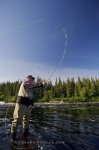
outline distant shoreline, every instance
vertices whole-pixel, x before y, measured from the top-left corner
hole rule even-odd
[[[98,104],[99,102],[64,102],[60,101],[62,102],[57,101],[55,102],[35,102],[34,105],[35,106],[50,105],[65,105],[63,104],[70,105],[74,105],[79,104],[77,105],[82,104]],[[15,103],[10,103],[0,102],[0,106],[15,106]]]

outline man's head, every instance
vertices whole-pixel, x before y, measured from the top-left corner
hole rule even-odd
[[[35,77],[31,76],[33,75],[29,75],[26,77],[30,80],[28,81],[32,81],[35,80]]]

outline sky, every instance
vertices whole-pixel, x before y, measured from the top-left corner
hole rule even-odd
[[[20,0],[0,0],[0,82],[12,81],[21,80],[31,73],[34,77],[38,77],[38,76],[47,80],[49,79],[54,82],[56,78],[60,78],[63,80],[67,80],[68,77],[77,79],[77,77],[93,77],[98,78],[99,62],[99,4],[99,0]]]

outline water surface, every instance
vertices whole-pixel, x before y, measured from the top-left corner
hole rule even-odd
[[[35,142],[33,147],[30,149],[40,150],[98,150],[99,148],[99,104],[78,104],[73,104],[65,105],[67,104],[63,104],[59,105],[45,105],[39,106],[34,108],[31,115],[30,124],[30,136],[31,136],[30,140]],[[9,150],[14,149],[9,145],[7,137],[6,132],[9,132],[11,124],[14,107],[6,107],[1,106],[0,109],[0,150]],[[21,129],[23,128],[19,125],[18,130],[19,134]],[[30,148],[25,147],[24,148],[28,149]],[[5,122],[5,118],[6,116],[6,120]],[[19,145],[20,147],[20,142]]]

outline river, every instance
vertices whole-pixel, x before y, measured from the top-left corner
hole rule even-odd
[[[7,134],[9,131],[11,126],[12,116],[14,108],[13,106],[5,107],[2,104],[0,107],[0,150],[12,150],[16,149],[39,150],[98,150],[99,148],[99,104],[66,104],[54,105],[48,104],[50,105],[39,105],[32,110],[30,122],[30,134],[31,138],[29,139],[33,142],[34,140],[34,144],[35,145],[30,148],[25,145],[27,147],[21,148],[20,147],[20,143],[17,143],[17,148],[13,147],[9,144]],[[19,126],[18,133],[22,131],[19,130],[22,128],[20,124]]]

